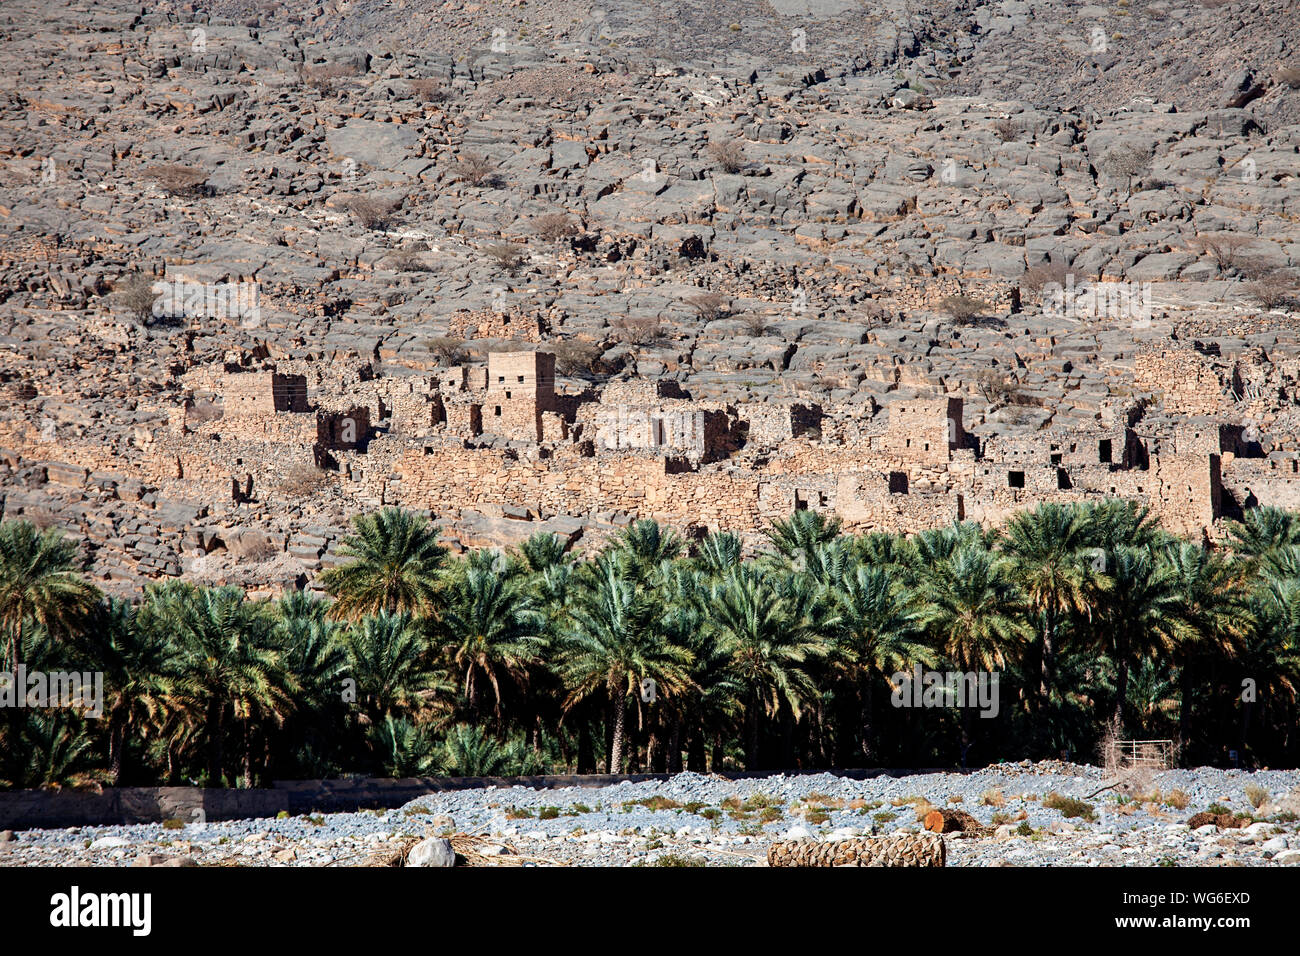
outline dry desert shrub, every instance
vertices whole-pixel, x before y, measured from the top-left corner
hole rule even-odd
[[[1247,288],[1248,294],[1265,309],[1290,309],[1296,307],[1298,297],[1297,290],[1297,281],[1294,273],[1281,269],[1275,269],[1266,273],[1249,284]]]
[[[597,373],[601,364],[600,360],[604,350],[600,343],[585,337],[577,336],[559,340],[552,344],[551,349],[556,358],[556,365],[561,374],[573,376],[578,375],[591,375]]]
[[[764,335],[768,327],[768,318],[759,312],[746,312],[735,317],[740,322],[748,335],[756,338]]]
[[[307,463],[300,463],[290,467],[275,488],[279,494],[295,497],[305,497],[321,492],[331,484],[331,478],[327,472],[313,464]]]
[[[466,153],[458,159],[452,168],[453,173],[458,180],[469,185],[476,186],[494,185],[501,180],[497,172],[497,163],[490,158],[480,153]]]
[[[533,231],[540,238],[548,242],[556,242],[576,235],[578,231],[577,227],[567,213],[559,212],[551,212],[538,217],[534,220]]]
[[[738,173],[748,165],[743,148],[739,141],[732,139],[709,143],[708,151],[710,156],[724,172],[731,174]]]
[[[989,304],[973,297],[964,295],[946,296],[939,304],[941,309],[957,324],[968,324],[976,322],[989,310]]]
[[[355,196],[346,200],[343,205],[363,228],[378,231],[385,230],[390,222],[397,203],[391,200],[370,196]]]
[[[464,363],[468,357],[464,339],[444,336],[430,339],[426,342],[426,346],[429,350],[438,360],[441,365],[448,367]]]
[[[142,324],[148,323],[153,317],[153,307],[158,298],[152,290],[154,279],[142,273],[133,273],[116,282],[111,298],[112,303],[130,318]]]
[[[272,557],[277,551],[264,534],[258,531],[247,531],[232,537],[227,544],[227,551],[236,558],[249,561],[265,561]]]
[[[1070,269],[1064,264],[1053,261],[1027,268],[1019,282],[1019,288],[1025,292],[1039,296],[1048,286],[1053,285],[1065,287]]]
[[[1005,143],[1013,142],[1019,138],[1021,131],[1018,125],[1014,123],[1010,118],[1000,120],[994,124],[993,130],[1000,142]]]
[[[1243,251],[1255,244],[1253,238],[1234,234],[1221,234],[1221,235],[1199,237],[1193,241],[1193,249],[1213,258],[1220,270],[1225,271],[1239,269],[1248,258]]]
[[[616,336],[620,341],[636,345],[646,345],[662,340],[664,333],[662,322],[657,316],[643,316],[614,319],[610,323],[611,327],[615,329]]]
[[[205,190],[209,173],[201,168],[183,164],[162,164],[145,168],[145,175],[151,178],[167,193],[174,196],[188,196],[201,195]]]
[[[312,65],[304,64],[300,67],[299,74],[302,83],[322,93],[331,93],[336,91],[343,81],[356,75],[356,69],[346,64],[334,63],[336,64],[316,64]]]
[[[1254,809],[1258,809],[1266,803],[1269,797],[1269,791],[1265,788],[1257,784],[1252,783],[1245,786],[1244,792],[1248,801]]]
[[[527,262],[529,257],[526,249],[522,246],[507,242],[490,245],[484,249],[484,253],[498,268],[507,273],[513,275]]]
[[[408,80],[408,84],[411,88],[416,99],[428,103],[439,103],[447,101],[450,97],[450,93],[443,81],[433,78],[417,78]]]
[[[420,257],[419,253],[415,249],[403,248],[389,253],[385,258],[386,264],[395,271],[404,272],[434,272],[433,266]]]
[[[730,308],[727,298],[718,293],[710,292],[705,292],[691,298],[686,301],[696,312],[700,319],[706,323],[715,320],[728,313]]]
[[[1122,144],[1112,148],[1103,156],[1100,164],[1103,172],[1112,178],[1125,180],[1131,192],[1133,180],[1142,176],[1149,170],[1151,158],[1150,151],[1140,146],[1129,144]]]

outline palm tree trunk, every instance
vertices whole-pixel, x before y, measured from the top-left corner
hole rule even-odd
[[[874,703],[873,682],[873,675],[868,673],[865,677],[862,687],[861,742],[861,753],[865,767],[872,767],[875,757],[874,739],[875,735],[873,707]]]
[[[1190,655],[1184,655],[1180,676],[1180,706],[1179,711],[1178,748],[1185,761],[1188,757],[1189,743],[1191,739],[1192,705],[1194,691],[1192,681],[1192,660]]]
[[[747,709],[746,718],[746,770],[751,771],[759,769],[759,742],[760,736],[759,717],[760,703],[754,698]]]
[[[614,715],[609,772],[613,774],[621,773],[624,754],[626,719],[626,702],[621,695],[616,694],[613,701]]]
[[[1253,708],[1253,703],[1249,701],[1244,701],[1242,707],[1242,716],[1240,740],[1238,752],[1238,766],[1250,766],[1247,762],[1247,741]]]
[[[1044,611],[1044,625],[1040,669],[1040,682],[1039,693],[1040,703],[1045,706],[1049,703],[1053,678],[1055,650],[1055,612],[1049,608]]]
[[[125,731],[124,723],[120,718],[114,717],[110,728],[109,741],[109,768],[113,786],[119,786],[122,774]]]
[[[1117,670],[1116,681],[1116,696],[1113,717],[1122,734],[1125,726],[1124,718],[1127,707],[1126,703],[1128,679],[1128,640],[1122,633],[1117,642],[1116,666]]]
[[[682,717],[679,711],[674,710],[671,721],[668,742],[668,750],[666,762],[666,771],[671,774],[681,773],[682,767]]]
[[[690,772],[703,773],[707,772],[707,765],[705,736],[702,729],[698,728],[690,735],[687,747],[687,756],[686,767]]]
[[[252,737],[249,718],[245,718],[243,722],[242,734],[243,738],[242,777],[242,785],[244,789],[252,789]]]
[[[597,766],[590,727],[588,721],[584,719],[579,723],[577,758],[577,770],[578,774],[595,773]]]
[[[224,787],[223,762],[223,735],[222,718],[224,707],[221,703],[210,704],[208,709],[209,747],[209,759],[208,763],[209,787]]]

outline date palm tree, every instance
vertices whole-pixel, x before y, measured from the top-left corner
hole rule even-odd
[[[496,554],[487,550],[475,552],[450,573],[444,596],[445,603],[438,629],[445,636],[446,648],[456,670],[461,676],[470,714],[477,718],[482,716],[484,694],[491,691],[493,713],[500,725],[505,684],[524,684],[528,665],[540,657],[546,620],[529,592],[527,579],[520,575],[508,575]]]
[[[626,557],[627,568],[639,581],[644,582],[665,562],[675,559],[681,555],[684,549],[684,542],[674,531],[661,527],[655,520],[643,519],[635,522],[621,532],[613,539],[612,546]]]
[[[792,563],[811,561],[816,547],[834,540],[841,534],[842,520],[836,516],[830,516],[811,510],[797,510],[787,519],[776,519],[764,533],[780,555]]]
[[[1237,658],[1254,624],[1251,607],[1246,564],[1188,542],[1169,545],[1163,556],[1172,571],[1177,595],[1175,622],[1178,640],[1174,655],[1180,666],[1179,737],[1185,747],[1193,737],[1192,718],[1197,686],[1214,661]]]
[[[903,670],[914,663],[929,665],[936,661],[932,650],[922,642],[923,626],[922,610],[901,587],[899,581],[885,568],[858,566],[843,569],[827,583],[829,598],[836,608],[838,624],[832,644],[834,659],[860,692],[862,717],[860,753],[869,767],[874,756],[873,694],[878,678]]]
[[[526,539],[519,547],[519,552],[528,570],[536,574],[540,574],[551,568],[571,563],[573,559],[567,550],[567,544],[555,533],[538,532]]]
[[[590,576],[576,594],[570,612],[571,619],[561,638],[560,674],[570,692],[563,706],[567,712],[587,699],[603,693],[608,698],[611,745],[607,772],[620,773],[625,754],[628,701],[646,677],[654,681],[658,695],[668,699],[691,688],[689,669],[692,657],[687,649],[665,642],[655,626],[658,610],[637,583],[638,563],[628,555],[617,550],[600,555],[591,567]]]
[[[1012,583],[1010,562],[1004,557],[986,549],[978,539],[971,538],[957,547],[949,556],[922,568],[918,580],[918,599],[922,602],[925,626],[936,647],[965,672],[1000,672],[1022,648],[1032,632],[1021,613],[1021,596]],[[971,709],[968,705],[961,712],[963,767],[973,740]]]
[[[80,642],[86,647],[95,668],[102,673],[106,698],[104,704],[109,739],[108,772],[114,786],[120,785],[125,747],[128,736],[147,740],[158,728],[159,722],[173,704],[175,689],[169,670],[173,649],[167,640],[154,630],[139,626],[133,606],[127,601],[111,598],[100,605]]]
[[[1011,559],[1011,576],[1023,595],[1027,607],[1037,615],[1041,624],[1040,671],[1036,701],[1045,702],[1051,693],[1058,632],[1063,616],[1088,613],[1096,591],[1095,554],[1089,550],[1088,517],[1084,510],[1074,505],[1043,503],[1032,510],[1017,513],[1007,522],[1001,550]]]
[[[0,626],[5,644],[2,670],[11,670],[19,663],[21,632],[30,622],[40,626],[56,639],[69,636],[82,626],[100,598],[100,592],[75,570],[76,547],[55,528],[40,532],[28,521],[0,522]]]
[[[207,747],[209,786],[222,786],[225,779],[227,734],[233,734],[241,747],[243,785],[252,786],[255,741],[262,724],[281,724],[292,707],[293,694],[299,689],[296,678],[286,669],[272,636],[273,620],[266,608],[246,601],[244,593],[235,586],[189,589],[188,595],[167,593],[167,599],[181,598],[167,605],[161,618],[174,636],[176,657],[171,666],[176,693],[184,708],[201,720],[201,731]]]
[[[708,535],[701,541],[695,560],[698,567],[708,576],[716,579],[742,562],[742,545],[739,536],[728,532],[715,532]]]
[[[746,728],[746,770],[758,769],[760,733],[763,719],[775,717],[784,708],[798,721],[804,702],[816,696],[816,687],[807,669],[811,659],[822,654],[824,649],[813,626],[798,606],[802,597],[778,585],[776,576],[747,564],[732,570],[710,588],[708,617],[729,660],[729,669],[735,682],[742,687]]]
[[[1229,545],[1236,554],[1249,558],[1263,558],[1270,552],[1279,550],[1300,544],[1300,516],[1280,508],[1268,506],[1261,506],[1246,511],[1241,522],[1229,522],[1227,526]]]
[[[1114,708],[1111,719],[1122,729],[1128,716],[1128,677],[1131,670],[1142,658],[1157,653],[1171,655],[1177,644],[1181,630],[1178,582],[1173,566],[1161,557],[1157,548],[1121,546],[1109,554],[1107,575],[1110,584],[1094,618],[1097,641],[1114,663],[1116,671]]]
[[[275,629],[272,635],[285,667],[295,676],[301,688],[294,708],[277,737],[276,756],[285,760],[289,771],[301,776],[328,777],[343,768],[331,758],[336,756],[345,760],[352,741],[339,734],[339,728],[347,726],[347,660],[342,638],[346,625],[329,617],[330,603],[304,591],[290,591],[274,604]]]
[[[377,512],[353,517],[354,534],[347,536],[339,550],[340,555],[354,559],[345,564],[326,570],[320,577],[322,585],[336,599],[331,611],[333,617],[352,620],[381,612],[410,614],[429,617],[435,616],[442,570],[449,551],[437,542],[440,528],[430,525],[426,517],[392,507],[386,507]]]
[[[438,680],[432,669],[430,647],[419,623],[408,611],[396,612],[381,611],[362,618],[347,627],[342,634],[341,641],[347,660],[345,672],[350,680],[354,681],[355,701],[366,724],[377,727],[387,717],[409,716],[422,709],[431,698],[449,689],[449,685]]]

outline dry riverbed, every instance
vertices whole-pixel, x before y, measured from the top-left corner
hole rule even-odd
[[[433,793],[393,810],[215,822],[154,824],[23,831],[0,836],[0,865],[11,866],[232,866],[343,866],[361,864],[379,851],[415,837],[466,834],[457,847],[470,847],[477,864],[651,866],[680,865],[736,866],[765,865],[767,846],[780,839],[836,840],[920,828],[919,820],[930,807],[960,808],[986,827],[979,836],[948,834],[948,866],[1147,865],[1275,866],[1300,864],[1300,771],[1239,771],[1205,768],[1165,771],[1097,793],[1111,781],[1100,768],[1055,762],[1003,764],[970,774],[941,773],[856,781],[825,774],[789,775],[738,781],[685,772],[667,781],[565,789],[490,788]],[[1219,814],[1216,823],[1188,826],[1195,813]]]

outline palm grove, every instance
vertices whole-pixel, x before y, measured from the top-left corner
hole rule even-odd
[[[0,712],[0,785],[18,787],[151,782],[254,786],[275,779],[361,773],[391,776],[887,766],[948,766],[1038,757],[1094,758],[1104,735],[1174,738],[1186,763],[1223,762],[1232,749],[1252,764],[1297,765],[1296,683],[1300,673],[1300,516],[1267,507],[1250,511],[1218,550],[1174,538],[1133,502],[1111,500],[1089,505],[1041,504],[992,531],[967,523],[911,535],[843,535],[837,520],[805,510],[770,526],[765,553],[746,558],[737,536],[719,532],[691,542],[650,520],[636,521],[586,560],[573,557],[554,536],[536,535],[513,550],[450,554],[425,516],[390,508],[355,518],[341,565],[320,576],[330,600],[297,591],[274,601],[252,601],[240,589],[172,581],[150,585],[136,603],[107,598],[77,573],[74,543],[22,521],[0,524],[0,671],[95,670],[103,673],[103,713],[94,720],[74,710],[11,708]],[[890,676],[919,664],[927,669],[999,673],[1001,705],[994,720],[962,707],[897,708]]]

